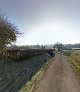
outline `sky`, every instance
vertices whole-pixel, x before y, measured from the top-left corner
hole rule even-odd
[[[20,45],[31,45],[38,44],[42,45],[51,44],[55,44],[56,42],[60,42],[64,44],[69,44],[80,43],[80,0],[0,0],[0,9],[1,13],[5,14],[11,22],[15,24],[19,30],[20,32],[24,33],[24,34],[17,38],[17,40],[15,44]]]

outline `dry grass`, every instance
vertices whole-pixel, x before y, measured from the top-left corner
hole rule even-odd
[[[80,80],[80,53],[71,53],[71,55],[70,56],[66,56],[67,61],[70,63],[74,71]]]

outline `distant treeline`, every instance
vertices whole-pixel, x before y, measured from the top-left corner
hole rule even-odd
[[[63,46],[65,47],[63,48],[68,49],[76,49],[74,48],[80,49],[80,44],[68,44]]]
[[[12,49],[10,50],[15,49],[52,49],[54,45],[42,45],[36,44],[38,45],[24,45],[20,46],[14,45],[10,46],[10,48],[8,45],[8,49]]]

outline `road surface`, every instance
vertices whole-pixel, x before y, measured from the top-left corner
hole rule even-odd
[[[70,65],[68,64],[63,55],[59,54],[55,56],[55,60],[53,62],[49,67],[49,68],[46,73],[42,80],[38,83],[37,84],[34,89],[33,92],[80,92],[80,86],[72,69]]]

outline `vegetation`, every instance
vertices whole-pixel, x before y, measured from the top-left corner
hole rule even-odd
[[[69,51],[67,51],[63,53],[67,56],[71,56],[71,52]]]
[[[80,77],[80,53],[78,52],[71,52],[73,53],[69,52],[66,52],[65,54],[67,57],[68,62],[72,65],[73,69],[78,76]]]
[[[12,42],[15,42],[16,40],[17,35],[20,34],[18,31],[17,27],[8,20],[7,17],[1,14],[0,15],[0,56],[3,57],[1,56],[6,56],[7,55],[6,52],[7,45],[12,44]]]
[[[80,44],[68,44],[66,45],[65,46],[66,49],[78,48],[80,49]]]
[[[9,62],[9,60],[12,61],[20,61],[25,60],[34,56],[36,56],[42,54],[46,54],[47,53],[51,55],[49,56],[54,56],[55,54],[54,49],[8,49],[6,52],[7,55],[6,55],[8,59]]]
[[[63,43],[56,43],[54,46],[54,48],[58,48],[58,51],[62,51],[60,50],[64,49],[64,45],[61,44]]]
[[[80,44],[65,44],[65,45],[61,43],[57,42],[54,46],[54,48],[58,48],[58,50],[68,50],[77,49],[78,50],[79,49],[80,51]]]

